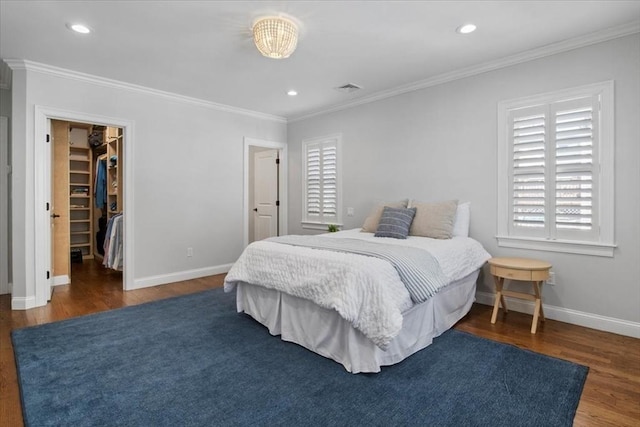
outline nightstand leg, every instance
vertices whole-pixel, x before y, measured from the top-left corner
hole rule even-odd
[[[507,309],[503,294],[502,293],[504,279],[496,276],[494,276],[494,279],[496,287],[496,293],[494,306],[492,314],[491,323],[495,324],[500,305],[501,303],[505,312],[507,312]]]
[[[531,330],[531,334],[535,334],[537,330],[538,319],[540,311],[541,304],[541,300],[537,298],[535,301],[535,307],[533,316],[533,320]]]
[[[541,301],[540,282],[535,282],[534,280],[533,285],[535,296],[535,307],[533,316],[533,320],[531,330],[531,334],[535,334],[537,330],[538,321],[539,315],[542,321],[544,321],[544,314]]]
[[[536,298],[541,300],[542,296],[542,286],[544,282],[533,282],[534,290]],[[543,323],[545,321],[545,317],[542,302],[540,305],[540,319]]]

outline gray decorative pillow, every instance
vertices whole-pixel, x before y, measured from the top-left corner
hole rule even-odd
[[[378,226],[375,237],[388,237],[400,239],[406,239],[409,232],[409,229],[416,213],[416,208],[394,208],[386,206],[383,210]]]

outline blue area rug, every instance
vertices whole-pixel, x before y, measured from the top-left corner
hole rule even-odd
[[[28,426],[183,426],[248,425],[389,426],[393,425],[462,426],[571,426],[587,374],[585,367],[452,330],[437,338],[432,345],[399,364],[385,368],[378,374],[350,374],[340,365],[294,344],[281,341],[252,319],[235,311],[235,295],[217,289],[199,293],[14,331],[12,335],[19,378],[25,422]]]

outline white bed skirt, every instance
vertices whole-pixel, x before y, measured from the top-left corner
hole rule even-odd
[[[333,310],[323,308],[310,301],[273,290],[241,282],[237,287],[237,310],[248,314],[256,320],[266,326],[272,335],[281,335],[282,340],[296,343],[314,352],[340,363],[351,373],[372,373],[379,372],[381,367],[398,363],[407,357],[431,344],[433,339],[449,329],[469,311],[475,299],[476,281],[479,269],[469,275],[447,286],[427,301],[412,307],[403,314],[403,326],[400,332],[390,343],[386,351],[382,350]]]

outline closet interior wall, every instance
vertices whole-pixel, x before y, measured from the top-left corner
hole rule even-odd
[[[95,176],[98,172],[98,168],[99,162],[104,162],[105,166],[105,191],[104,204],[100,203],[96,205],[96,197],[93,198],[94,214],[94,225],[96,232],[95,256],[99,258],[103,258],[103,244],[107,225],[110,219],[123,211],[121,184],[122,182],[122,169],[120,166],[120,158],[122,151],[122,141],[123,131],[121,128],[113,127],[95,126],[93,131],[94,135],[99,134],[102,142],[100,145],[95,145],[93,152],[93,163],[96,165],[93,179],[96,184],[96,190],[100,189]]]

